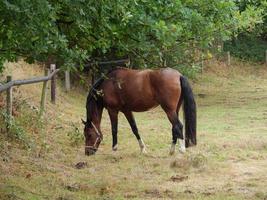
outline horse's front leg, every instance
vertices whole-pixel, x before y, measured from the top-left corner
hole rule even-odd
[[[111,123],[112,135],[112,150],[115,151],[116,151],[118,147],[117,140],[118,124],[118,111],[114,110],[109,110],[108,108],[108,112],[110,119]]]
[[[138,141],[141,152],[142,153],[146,153],[146,149],[145,145],[138,132],[138,128],[137,128],[135,120],[133,115],[131,111],[126,111],[128,112],[124,112],[124,114],[128,121],[131,127],[132,131],[136,137]]]

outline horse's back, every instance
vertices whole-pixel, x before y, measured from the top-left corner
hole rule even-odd
[[[180,94],[180,89],[179,78],[180,74],[178,71],[168,68],[164,69],[154,70],[140,70],[122,69],[118,69],[113,71],[108,74],[108,79],[104,81],[102,89],[104,93],[104,101],[106,104],[106,106],[112,109],[126,110],[137,111],[145,111],[160,104],[165,104],[171,100],[166,100],[169,98],[175,99],[176,105]],[[169,103],[167,107],[175,105],[173,103]]]

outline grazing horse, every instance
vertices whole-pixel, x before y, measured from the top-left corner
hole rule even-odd
[[[154,70],[135,70],[123,68],[116,68],[111,71],[104,77],[98,79],[89,92],[86,105],[87,113],[87,120],[83,122],[85,126],[84,130],[85,142],[85,154],[90,155],[95,154],[103,138],[100,126],[102,116],[103,108],[107,109],[111,121],[112,135],[113,140],[112,144],[112,148],[115,152],[117,148],[118,114],[119,111],[123,113],[127,119],[131,127],[133,133],[138,140],[141,152],[145,152],[145,145],[139,134],[133,114],[133,112],[143,112],[160,105],[165,112],[172,126],[172,142],[170,154],[174,154],[176,142],[178,138],[184,140],[183,131],[183,126],[178,117],[178,113],[183,102],[185,123],[185,143],[180,141],[181,149],[179,150],[185,151],[185,147],[196,145],[196,106],[192,90],[187,79],[176,70],[169,68]]]

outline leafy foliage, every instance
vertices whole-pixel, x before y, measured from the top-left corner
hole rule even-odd
[[[229,39],[236,30],[252,29],[257,24],[262,22],[262,9],[255,6],[249,9],[239,10],[239,1],[187,0],[160,0],[156,1],[144,0],[116,0],[112,1],[104,0],[79,0],[75,1],[65,0],[46,0],[38,1],[2,0],[0,4],[0,64],[6,60],[13,61],[23,56],[29,62],[39,61],[43,62],[52,60],[69,67],[87,60],[100,60],[130,57],[136,67],[163,67],[167,66],[185,69],[197,62],[199,58],[198,54],[212,46],[218,41]]]
[[[265,51],[267,48],[267,41],[265,41],[260,38],[259,38],[252,36],[244,35],[240,35],[239,37],[225,43],[224,48],[225,51],[230,51],[232,55],[246,61],[259,62],[265,62]]]
[[[240,22],[244,23],[248,23],[247,24],[248,29],[245,29],[244,33],[245,32],[249,33],[250,35],[259,36],[263,38],[263,39],[267,39],[267,1],[265,0],[237,0],[236,3],[239,9],[243,14],[243,19],[240,19]],[[248,19],[250,20],[245,20]]]
[[[0,60],[2,64],[4,60],[15,61],[20,56],[24,57],[27,62],[31,63],[35,61],[45,62],[50,57],[55,57],[59,60],[64,60],[65,63],[71,62],[74,58],[82,56],[82,52],[78,49],[68,47],[68,42],[65,36],[61,34],[55,24],[57,17],[57,8],[52,6],[48,1],[32,1],[28,0],[22,1],[18,0],[10,1],[5,0],[0,2],[0,10],[1,14],[0,27]]]
[[[243,60],[257,62],[265,62],[265,51],[267,48],[267,1],[257,0],[237,0],[236,3],[240,11],[236,16],[239,20],[240,24],[240,27],[232,39],[232,40],[226,42],[224,46],[224,50],[229,51],[235,56]]]

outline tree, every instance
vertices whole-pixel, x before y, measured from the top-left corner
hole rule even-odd
[[[38,61],[42,62],[52,59],[66,66],[75,66],[74,63],[81,63],[86,60],[101,60],[125,57],[130,57],[137,67],[153,67],[168,66],[187,70],[196,61],[195,50],[202,51],[208,48],[217,40],[228,40],[240,27],[241,23],[244,29],[247,22],[253,17],[253,13],[244,11],[240,14],[236,1],[210,0],[159,0],[155,1],[147,0],[78,0],[74,1],[68,0],[47,0],[35,1],[5,0],[0,2],[0,63],[6,60],[13,61],[20,57],[24,57],[29,62]]]
[[[247,61],[261,62],[265,62],[265,51],[267,48],[267,1],[257,0],[236,0],[236,4],[238,8],[239,12],[237,13],[236,17],[240,23],[238,28],[232,36],[231,40],[227,41],[224,46],[226,51],[230,51],[234,56]]]
[[[23,0],[23,1],[18,0],[10,1],[5,0],[0,2],[0,11],[1,15],[0,22],[0,69],[2,69],[4,61],[16,61],[19,57],[23,57],[29,63],[36,61],[44,62],[50,59],[56,58],[58,60],[64,61],[64,63],[72,62],[75,60],[79,60],[84,54],[83,50],[75,47],[76,46],[70,47],[65,35],[61,33],[56,25],[58,8],[52,6],[49,2],[44,0],[40,1]]]

